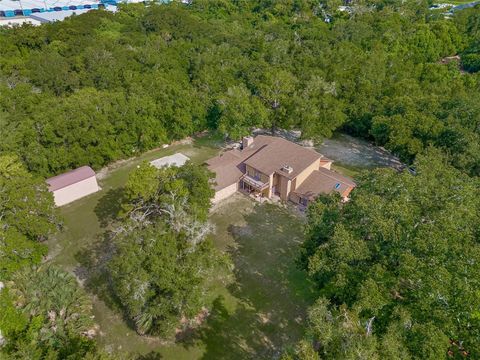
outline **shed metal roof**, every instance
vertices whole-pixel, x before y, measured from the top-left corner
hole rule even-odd
[[[95,172],[88,166],[83,166],[78,168],[51,178],[47,179],[46,181],[48,185],[50,191],[55,191],[87,179],[95,176]]]

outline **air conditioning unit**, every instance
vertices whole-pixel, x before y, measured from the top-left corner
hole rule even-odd
[[[293,167],[292,167],[288,165],[283,165],[282,170],[289,174],[293,172]]]

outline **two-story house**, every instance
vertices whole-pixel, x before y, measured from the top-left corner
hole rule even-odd
[[[233,149],[207,161],[208,168],[216,175],[215,195],[214,202],[217,202],[240,190],[249,193],[255,193],[261,196],[270,198],[275,194],[285,201],[289,200],[293,202],[305,205],[321,193],[339,192],[345,200],[356,185],[352,180],[329,169],[333,162],[315,151],[278,137],[260,135],[256,137],[247,137],[242,140],[242,150]]]

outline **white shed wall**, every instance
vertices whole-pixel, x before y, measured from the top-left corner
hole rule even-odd
[[[99,189],[95,175],[89,178],[63,188],[57,190],[53,192],[54,196],[55,203],[58,207],[69,203],[93,193],[97,192]]]

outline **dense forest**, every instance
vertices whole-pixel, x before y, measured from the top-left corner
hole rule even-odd
[[[19,359],[109,359],[90,334],[93,325],[90,300],[72,274],[43,262],[49,251],[43,241],[62,230],[62,222],[43,178],[86,164],[98,169],[118,159],[126,158],[204,130],[218,131],[227,138],[238,139],[257,128],[301,130],[302,138],[318,140],[342,131],[386,147],[412,167],[409,173],[380,168],[360,174],[351,201],[342,204],[336,196],[319,198],[307,211],[306,237],[298,262],[320,294],[309,312],[305,338],[294,347],[282,350],[284,359],[427,359],[480,357],[479,267],[480,161],[480,6],[460,11],[448,18],[428,9],[429,1],[375,0],[349,1],[348,11],[340,11],[341,0],[195,0],[189,3],[121,5],[119,12],[93,11],[58,23],[0,29],[0,357]],[[106,266],[110,285],[125,318],[140,335],[164,336],[173,332],[183,316],[193,316],[208,304],[208,280],[214,266],[230,267],[230,261],[212,246],[208,216],[212,195],[210,173],[193,165],[159,171],[144,164],[132,172],[122,194],[121,210],[112,221],[109,237],[115,238],[115,249]]]
[[[342,205],[337,198],[320,198],[308,210],[307,239],[304,244],[300,263],[320,289],[320,297],[309,313],[309,334],[306,342],[299,344],[298,358],[303,359],[307,353],[316,354],[309,359],[410,359],[479,358],[480,300],[478,295],[480,267],[479,227],[480,221],[480,202],[478,196],[480,189],[478,178],[472,178],[449,165],[445,157],[437,150],[429,149],[426,153],[418,156],[415,162],[417,173],[413,175],[406,171],[400,174],[393,170],[377,170],[366,173],[358,179],[359,185],[348,204]]]
[[[348,12],[336,11],[338,1],[285,0],[279,1],[253,1],[197,0],[188,5],[175,3],[159,6],[128,5],[116,14],[98,11],[38,28],[28,26],[0,31],[0,127],[2,134],[1,150],[16,153],[31,171],[45,177],[86,163],[98,168],[116,159],[127,157],[208,128],[218,129],[227,136],[237,139],[255,127],[302,129],[304,138],[330,137],[333,131],[341,129],[384,145],[409,163],[430,144],[449,153],[451,164],[472,174],[480,174],[479,124],[480,104],[478,67],[479,9],[462,10],[451,19],[429,12],[427,1],[360,1]],[[470,74],[460,71],[457,63],[441,64],[441,58],[457,54],[462,56],[462,65]]]

